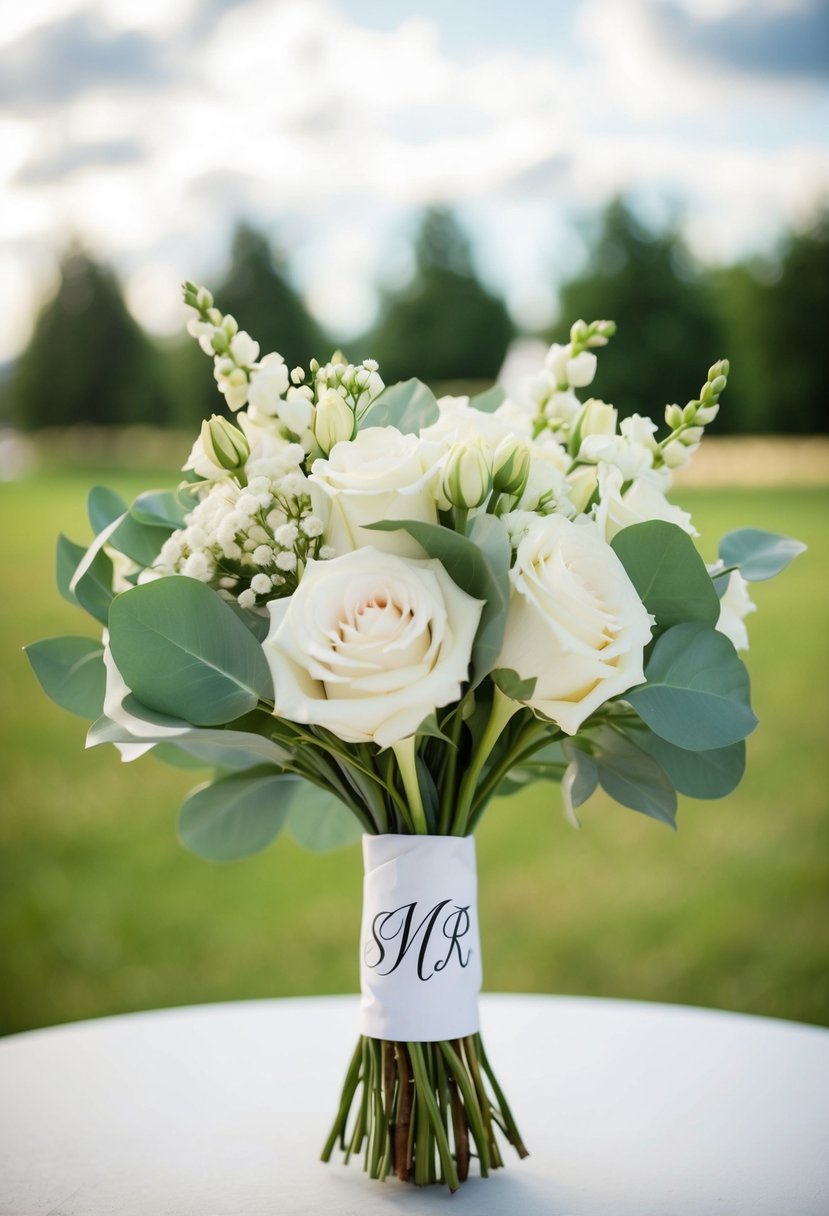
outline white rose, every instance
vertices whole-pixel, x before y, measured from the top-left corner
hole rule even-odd
[[[561,516],[535,517],[518,544],[515,563],[510,573],[512,592],[502,650],[496,666],[515,670],[522,679],[536,678],[536,686],[528,704],[555,722],[564,732],[574,735],[586,718],[609,699],[644,681],[643,651],[651,636],[651,619],[618,558],[592,523],[574,524]]]
[[[438,561],[403,559],[372,548],[363,548],[327,562],[310,561],[293,597],[270,602],[271,628],[263,647],[273,676],[276,714],[292,721],[325,727],[347,743],[374,742],[384,748],[412,735],[431,712],[458,699],[467,676],[472,646],[483,604],[461,591]]]
[[[406,519],[436,524],[440,449],[412,434],[403,434],[391,426],[368,428],[359,432],[353,440],[336,443],[326,459],[315,460],[309,480],[315,514],[327,520],[326,542],[340,554],[365,546],[370,546],[403,556],[423,556],[420,546],[402,530],[389,533],[368,531],[366,525],[385,520]]]
[[[623,494],[623,473],[616,467],[600,464],[598,474],[600,498],[595,510],[595,518],[605,539],[609,543],[617,533],[627,526],[648,520],[659,519],[675,524],[690,535],[698,535],[689,514],[667,500],[658,477],[649,473],[636,479]]]
[[[739,571],[733,571],[729,577],[727,588],[720,601],[720,614],[715,628],[729,639],[737,650],[749,650],[748,636],[745,619],[750,613],[756,611],[756,605],[750,598],[748,592],[748,584]]]
[[[421,431],[421,439],[438,442],[447,447],[454,443],[472,441],[481,437],[492,450],[504,439],[510,436],[527,439],[531,438],[531,417],[507,399],[492,414],[482,411],[471,405],[468,397],[445,396],[438,399],[439,417],[437,421]]]

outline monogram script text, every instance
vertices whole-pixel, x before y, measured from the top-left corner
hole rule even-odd
[[[372,940],[366,943],[364,953],[366,965],[382,975],[389,975],[400,967],[412,946],[418,941],[417,960],[417,975],[420,980],[428,980],[436,973],[443,971],[454,957],[462,969],[469,964],[471,949],[463,950],[461,940],[470,930],[469,906],[458,905],[447,899],[439,902],[416,923],[417,901],[405,904],[393,910],[379,912],[374,916],[371,928]]]

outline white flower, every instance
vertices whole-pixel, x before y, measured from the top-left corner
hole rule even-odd
[[[737,650],[749,650],[748,636],[745,619],[748,615],[756,610],[756,605],[750,598],[748,592],[748,584],[739,571],[733,571],[729,577],[727,588],[720,601],[720,614],[715,628],[729,639]]]
[[[583,351],[574,357],[572,353],[572,343],[564,345],[552,344],[545,359],[545,365],[559,387],[585,387],[591,383],[595,375],[597,363],[596,355],[589,351]]]
[[[347,743],[374,742],[385,748],[415,733],[420,724],[436,709],[457,700],[467,676],[473,641],[483,605],[458,588],[437,560],[406,560],[368,547],[326,562],[309,561],[303,579],[291,598],[270,603],[271,628],[263,647],[274,679],[276,714],[290,720],[322,726]]]
[[[271,353],[266,356],[252,373],[248,394],[250,404],[257,412],[267,416],[277,415],[279,405],[289,386],[289,373],[283,358],[277,353]]]
[[[248,609],[254,607],[256,602],[256,593],[249,588],[243,591],[238,595],[237,600],[240,607],[244,609]]]
[[[421,438],[448,448],[450,444],[484,439],[493,451],[501,441],[509,436],[526,439],[531,438],[531,417],[512,402],[506,400],[492,413],[486,413],[472,406],[468,396],[445,396],[438,399],[439,415],[438,420],[421,431]]]
[[[316,408],[313,425],[314,434],[321,450],[326,454],[339,442],[349,440],[353,437],[355,429],[355,415],[353,410],[336,390],[328,389],[321,395]]]
[[[532,518],[519,542],[511,575],[512,591],[502,650],[496,666],[514,670],[524,679],[536,677],[535,689],[527,704],[555,722],[564,732],[574,735],[586,718],[607,700],[644,681],[643,651],[651,635],[651,619],[618,558],[591,523],[575,524],[557,515]]]
[[[648,520],[658,519],[673,523],[691,535],[698,535],[689,514],[667,500],[659,478],[649,473],[637,478],[623,494],[622,489],[624,479],[622,471],[617,467],[601,464],[598,470],[599,502],[595,509],[595,519],[606,541],[610,542],[617,533],[627,526]]]
[[[589,435],[615,435],[617,422],[617,410],[612,406],[599,399],[590,399],[584,406],[580,421],[580,433],[583,439]]]
[[[367,531],[366,525],[385,520],[403,519],[437,523],[436,478],[439,448],[411,434],[402,434],[396,428],[388,426],[362,429],[354,439],[336,444],[327,458],[315,460],[309,480],[315,515],[327,520],[326,541],[340,554],[367,545],[405,556],[420,556],[422,550],[406,533],[399,531],[388,533]]]
[[[624,435],[606,434],[590,434],[583,439],[578,455],[580,460],[615,466],[621,473],[625,481],[636,477],[651,466],[653,461],[653,452],[641,444],[629,441]]]
[[[254,576],[251,581],[251,589],[258,595],[270,594],[272,587],[271,577],[263,573]]]

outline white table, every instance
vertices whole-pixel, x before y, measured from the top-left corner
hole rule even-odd
[[[813,1216],[829,1214],[829,1032],[796,1024],[686,1008],[577,998],[487,996],[482,999],[482,1033],[532,1155],[523,1162],[513,1155],[488,1181],[474,1176],[453,1198],[442,1188],[416,1189],[391,1179],[382,1185],[365,1178],[359,1163],[323,1165],[317,1161],[356,1035],[357,997],[314,998],[217,1005],[123,1016],[18,1035],[0,1042],[0,1215],[11,1216],[371,1216],[376,1213],[464,1212],[480,1216]]]

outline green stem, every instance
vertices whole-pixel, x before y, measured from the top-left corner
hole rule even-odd
[[[462,1094],[467,1122],[478,1149],[481,1175],[484,1177],[488,1176],[490,1161],[489,1148],[483,1125],[483,1121],[476,1093],[462,1060],[449,1042],[442,1041],[439,1045],[448,1069],[454,1078]]]
[[[406,796],[413,829],[416,834],[428,834],[428,826],[417,777],[415,748],[416,736],[410,736],[392,745],[392,749],[396,757]]]
[[[489,800],[508,773],[539,750],[563,736],[562,732],[551,730],[551,723],[533,719],[520,733],[513,748],[493,768],[475,794],[469,819],[469,831],[473,830]]]
[[[449,737],[452,744],[445,749],[447,754],[446,763],[441,782],[442,789],[439,812],[438,835],[448,835],[452,814],[452,804],[455,797],[455,789],[460,737],[463,721],[460,706],[458,706],[452,718]]]
[[[340,1104],[331,1132],[321,1154],[321,1160],[325,1162],[329,1161],[337,1140],[340,1140],[341,1147],[345,1148],[345,1129],[350,1109],[360,1078],[360,1070],[362,1059],[362,1038],[358,1043],[347,1072]]]
[[[450,1191],[456,1191],[460,1185],[442,1117],[435,1099],[431,1080],[425,1065],[422,1044],[409,1042],[408,1047],[414,1076],[419,1110],[424,1112],[431,1126],[444,1174]],[[418,1149],[421,1143],[420,1125],[418,1121]],[[415,1165],[417,1182],[417,1155]]]
[[[468,831],[468,820],[473,801],[477,781],[490,754],[508,723],[522,705],[506,696],[499,688],[495,687],[490,716],[482,738],[471,759],[469,766],[461,784],[457,805],[450,834],[458,836],[466,835]]]

